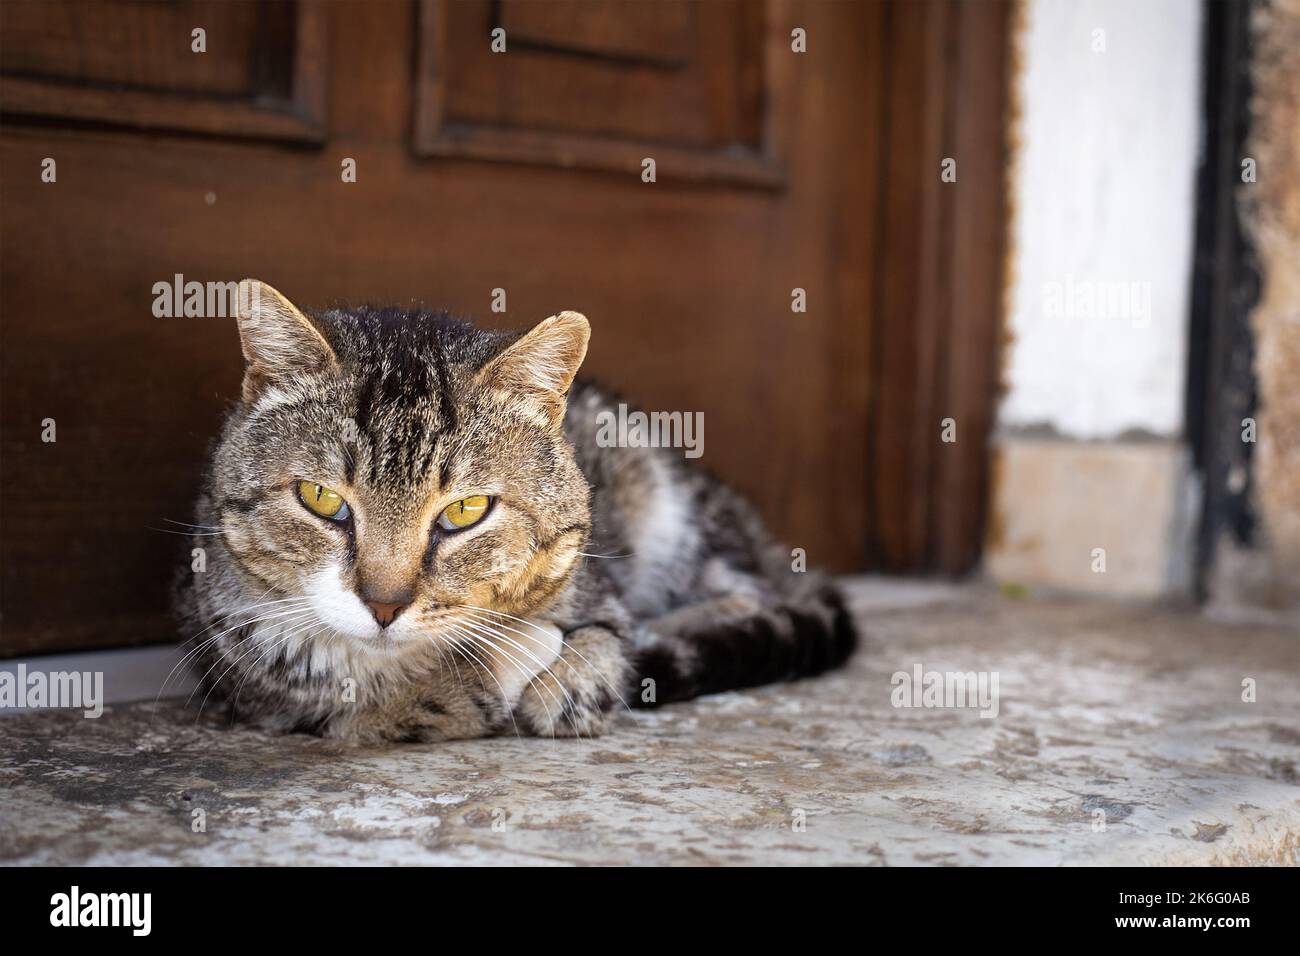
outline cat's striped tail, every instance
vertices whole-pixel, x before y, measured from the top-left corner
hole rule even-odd
[[[639,645],[632,655],[628,701],[635,706],[650,707],[712,693],[811,676],[838,667],[848,659],[857,645],[857,629],[839,591],[833,584],[810,574],[807,585],[772,603],[736,598],[722,598],[700,602],[647,622]]]

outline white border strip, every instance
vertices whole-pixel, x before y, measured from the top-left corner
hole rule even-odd
[[[180,645],[158,645],[146,647],[83,653],[0,660],[0,671],[16,675],[20,664],[25,665],[27,673],[40,672],[103,672],[103,704],[109,705],[156,699],[165,680],[168,685],[162,699],[188,696],[196,686],[195,677],[186,666],[176,667],[185,653]],[[0,707],[0,717],[29,713],[48,708]],[[176,672],[167,678],[175,666]]]

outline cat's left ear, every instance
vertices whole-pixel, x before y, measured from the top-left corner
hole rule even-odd
[[[567,393],[585,356],[590,335],[590,326],[584,315],[567,310],[544,320],[489,362],[480,373],[480,379],[490,387],[506,390],[535,405],[557,424],[563,418]]]
[[[245,402],[252,403],[265,388],[276,381],[318,372],[337,366],[337,359],[332,349],[314,324],[283,295],[267,284],[257,280],[245,279],[238,284],[238,321],[242,348],[247,363],[242,391]]]

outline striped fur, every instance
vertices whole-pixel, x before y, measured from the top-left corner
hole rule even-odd
[[[717,691],[815,674],[843,663],[855,645],[855,631],[834,587],[816,573],[797,573],[746,502],[668,449],[599,447],[597,416],[615,403],[594,385],[572,381],[586,349],[587,322],[575,313],[561,313],[524,335],[478,330],[440,313],[364,308],[304,314],[268,286],[251,284],[262,300],[240,313],[247,368],[243,393],[215,443],[197,506],[193,547],[205,549],[207,566],[182,580],[177,602],[206,706],[218,701],[235,716],[276,730],[312,732],[354,741],[422,741],[515,732],[548,735],[596,735],[614,707],[656,705]],[[355,515],[345,527],[308,513],[292,491],[298,479],[319,482],[343,493]],[[444,535],[433,520],[447,502],[475,493],[494,496],[492,511],[471,529]],[[390,627],[379,629],[357,596],[358,591],[411,594],[410,605]]]

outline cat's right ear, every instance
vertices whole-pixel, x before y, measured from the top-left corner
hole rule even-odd
[[[337,358],[328,343],[310,320],[277,290],[259,280],[245,279],[238,284],[238,324],[246,366],[243,388],[244,402],[254,402],[267,386],[277,381],[322,371],[337,366]]]

